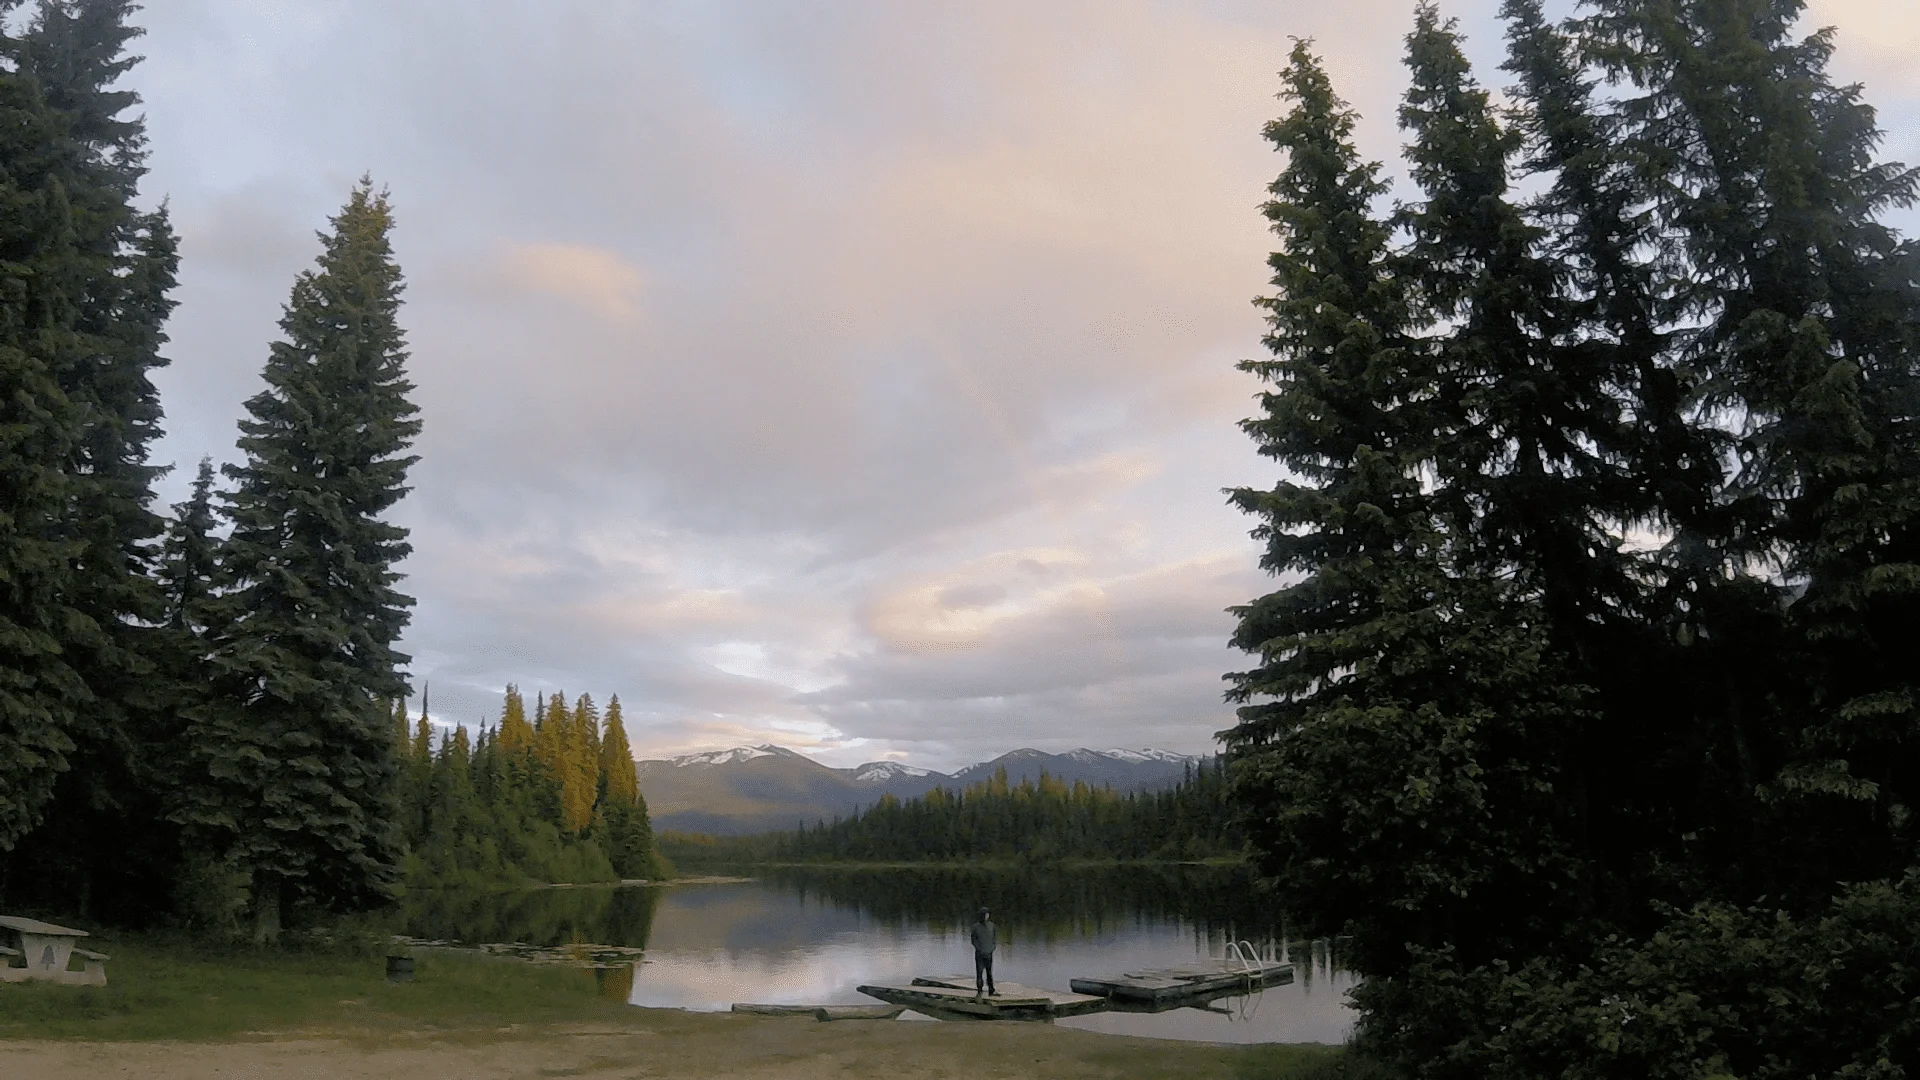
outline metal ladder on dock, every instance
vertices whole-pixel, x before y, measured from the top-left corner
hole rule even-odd
[[[1223,959],[1223,966],[1238,971],[1251,978],[1261,971],[1261,960],[1257,951],[1250,941],[1243,939],[1237,942],[1233,941],[1227,942]]]
[[[1247,990],[1251,992],[1261,988],[1261,978],[1263,974],[1263,963],[1258,951],[1250,941],[1243,939],[1237,942],[1229,940],[1223,954],[1223,966],[1231,970],[1236,970],[1246,982]]]

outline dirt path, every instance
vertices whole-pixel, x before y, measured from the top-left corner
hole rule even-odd
[[[866,1021],[820,1023],[807,1019],[696,1015],[647,1010],[631,1027],[513,1029],[409,1034],[343,1032],[208,1043],[0,1042],[4,1075],[39,1080],[101,1080],[123,1076],[154,1080],[308,1080],[420,1080],[582,1076],[617,1078],[737,1078],[741,1080],[819,1080],[823,1078],[1045,1078],[1167,1077],[1196,1078],[1287,1074],[1287,1066],[1317,1057],[1316,1051],[1280,1047],[1253,1050],[1117,1037],[1029,1024],[948,1024]]]

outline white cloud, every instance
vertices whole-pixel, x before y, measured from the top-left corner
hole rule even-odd
[[[641,272],[614,252],[586,245],[545,243],[509,245],[500,253],[499,268],[509,281],[525,289],[560,297],[610,321],[625,322],[638,316],[638,302],[645,281]]]
[[[292,278],[318,250],[313,238],[363,171],[393,191],[417,400],[426,418],[413,494],[398,510],[416,545],[407,587],[420,601],[405,643],[442,716],[469,721],[496,711],[500,685],[622,696],[637,745],[650,755],[779,740],[845,763],[901,755],[946,767],[1022,744],[1205,748],[1229,719],[1218,675],[1236,665],[1222,608],[1265,588],[1244,518],[1222,504],[1219,488],[1274,479],[1235,427],[1256,388],[1232,363],[1257,352],[1269,237],[1256,209],[1280,160],[1260,137],[1293,36],[1314,37],[1344,95],[1364,113],[1363,149],[1393,158],[1405,0],[1272,0],[899,3],[619,5],[590,0],[355,0],[267,9],[244,0],[172,0],[147,6],[136,84],[152,129],[151,196],[168,195],[186,238],[162,459],[226,458]],[[1841,20],[1842,61],[1906,72],[1916,9],[1906,0],[1822,0],[1814,16]],[[1500,84],[1494,0],[1460,0],[1483,81]]]

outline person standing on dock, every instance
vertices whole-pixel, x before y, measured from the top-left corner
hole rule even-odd
[[[983,907],[978,910],[976,921],[971,928],[970,934],[975,956],[976,996],[984,993],[990,996],[997,996],[993,973],[993,957],[997,940],[997,927],[990,921],[988,908]]]

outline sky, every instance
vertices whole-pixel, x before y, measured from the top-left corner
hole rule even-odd
[[[143,196],[171,205],[184,259],[162,391],[168,415],[162,500],[180,501],[199,457],[230,462],[243,401],[254,392],[292,280],[319,252],[315,236],[363,173],[392,193],[415,397],[425,420],[411,494],[393,515],[413,532],[405,589],[419,601],[402,645],[438,722],[491,723],[509,681],[527,693],[618,694],[641,758],[773,741],[841,766],[889,758],[947,770],[1015,748],[1154,747],[1204,754],[1232,719],[1220,675],[1243,666],[1226,609],[1269,590],[1245,517],[1225,505],[1222,489],[1278,479],[1237,428],[1259,387],[1233,364],[1258,353],[1268,237],[1257,208],[1281,161],[1261,138],[1292,37],[1314,38],[1343,96],[1363,112],[1362,151],[1391,163],[1409,0],[816,2],[689,0],[150,0],[129,86],[142,94],[153,150]],[[1867,83],[1895,159],[1920,162],[1920,5],[1910,0],[1814,0],[1811,22],[1839,27],[1838,75]],[[1450,0],[1484,82],[1500,87],[1497,0]]]

